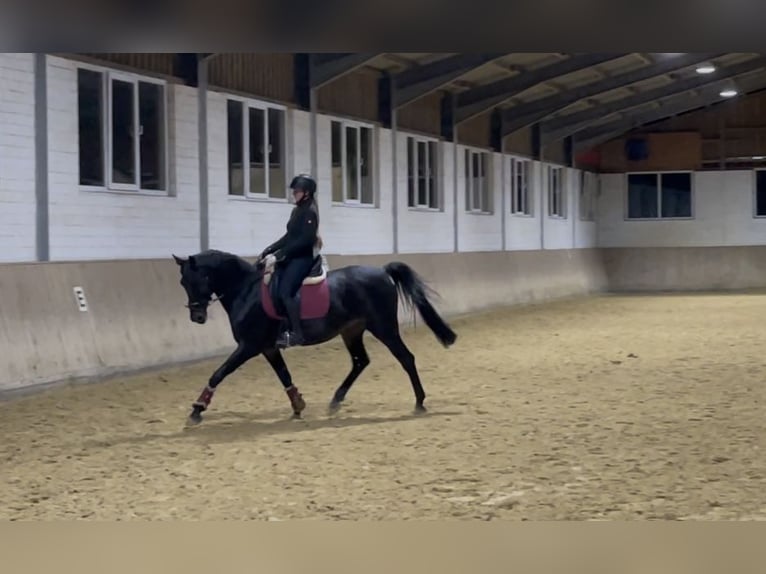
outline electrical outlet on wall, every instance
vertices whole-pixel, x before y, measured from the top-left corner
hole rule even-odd
[[[73,290],[79,310],[82,312],[87,312],[88,310],[87,300],[84,293],[84,289],[79,286],[74,286]]]

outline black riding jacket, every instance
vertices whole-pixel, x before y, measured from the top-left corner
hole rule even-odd
[[[313,257],[313,249],[317,240],[318,226],[318,213],[312,201],[295,206],[286,226],[286,233],[278,240],[263,251],[263,256],[273,253],[279,262],[304,257]]]

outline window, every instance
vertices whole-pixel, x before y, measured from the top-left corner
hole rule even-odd
[[[599,188],[600,180],[598,174],[582,170],[580,180],[579,207],[580,219],[584,221],[595,221],[595,213],[596,199],[599,194]]]
[[[372,126],[344,120],[331,120],[331,127],[332,199],[334,203],[343,204],[374,205],[373,167],[372,154],[373,147]]]
[[[228,165],[229,195],[233,196],[278,199],[287,199],[285,130],[285,109],[247,100],[227,99]]]
[[[412,208],[430,209],[435,210],[440,208],[439,191],[437,184],[438,165],[437,161],[437,141],[419,137],[407,136],[407,165],[408,187],[408,206]]]
[[[547,187],[548,193],[548,213],[549,217],[566,218],[565,197],[563,190],[563,168],[555,166],[545,166]]]
[[[688,172],[666,172],[664,173],[631,173],[627,175],[628,181],[628,198],[627,219],[692,218],[692,174]]]
[[[514,158],[510,158],[511,205],[511,213],[517,215],[532,215],[532,210],[530,188],[531,161]]]
[[[81,186],[127,191],[167,191],[167,139],[166,86],[164,82],[135,75],[85,67],[78,67],[78,124],[79,146],[79,182]]]
[[[467,211],[475,213],[492,213],[492,208],[490,191],[488,163],[489,155],[487,152],[483,152],[466,149],[464,158],[466,204]]]
[[[766,170],[756,170],[755,203],[755,217],[766,217]]]

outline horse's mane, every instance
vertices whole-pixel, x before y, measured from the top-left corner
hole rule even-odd
[[[198,265],[219,268],[225,267],[229,269],[234,269],[248,273],[252,273],[256,271],[256,267],[245,259],[232,253],[214,249],[207,249],[193,256]]]

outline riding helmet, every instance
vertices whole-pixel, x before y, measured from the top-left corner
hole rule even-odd
[[[292,179],[290,186],[291,190],[299,189],[303,191],[312,198],[316,192],[317,186],[316,182],[309,174],[299,174]]]

